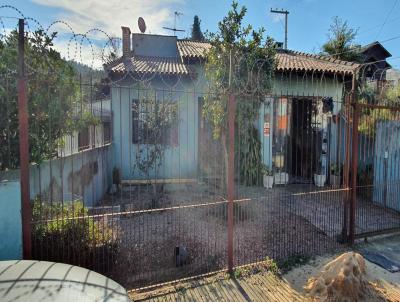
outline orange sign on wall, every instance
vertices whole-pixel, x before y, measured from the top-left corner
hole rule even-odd
[[[284,116],[277,116],[277,128],[281,130],[283,130],[287,129],[288,125],[288,116],[286,115],[282,115]]]

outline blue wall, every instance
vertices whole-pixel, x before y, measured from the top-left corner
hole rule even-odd
[[[146,150],[147,145],[143,144],[133,144],[132,139],[132,99],[156,98],[157,101],[163,102],[175,102],[178,106],[178,120],[179,128],[178,133],[179,141],[176,146],[167,146],[160,166],[155,172],[154,168],[149,174],[149,178],[173,178],[177,179],[188,178],[196,178],[198,165],[198,103],[199,97],[205,96],[201,93],[198,93],[189,86],[185,86],[175,89],[167,89],[162,82],[153,81],[151,88],[137,89],[132,86],[132,82],[128,82],[123,85],[112,88],[112,108],[114,120],[113,129],[113,139],[114,161],[115,166],[120,169],[123,180],[136,179],[147,179],[146,175],[139,171],[136,165],[139,148]]]
[[[259,119],[257,124],[262,148],[262,162],[269,167],[272,168],[272,155],[273,123],[273,104],[274,106],[273,98],[267,98],[262,104],[260,108],[259,115]],[[264,135],[264,123],[269,120],[270,131],[269,135]]]
[[[110,187],[112,183],[112,169],[113,165],[111,145],[105,146],[87,150],[65,157],[46,161],[38,165],[31,165],[30,170],[30,194],[32,199],[40,195],[43,201],[51,201],[55,202],[68,201],[79,199],[83,200],[86,206],[93,206],[102,199],[104,195]]]
[[[22,259],[22,232],[21,209],[21,204],[20,185],[18,181],[0,181],[0,236],[1,240],[0,247],[0,261],[3,260]]]
[[[127,77],[112,88],[113,131],[114,164],[122,171],[122,179],[145,179],[146,177],[135,168],[136,156],[139,147],[145,149],[146,145],[137,145],[132,143],[132,99],[154,97],[161,100],[176,101],[179,107],[179,145],[175,147],[167,147],[161,166],[157,172],[151,171],[149,178],[196,178],[198,165],[198,98],[204,95],[205,91],[208,91],[205,84],[204,73],[199,66],[198,71],[199,76],[195,80],[172,77],[169,82],[154,78],[148,82],[146,87],[137,88],[138,83],[146,83],[140,79]],[[275,97],[290,95],[302,97],[325,96],[332,97],[334,101],[334,114],[340,110],[343,97],[343,84],[337,79],[312,80],[303,78],[299,79],[284,75],[280,75],[275,79],[273,90]],[[262,154],[263,162],[271,167],[273,158],[272,150],[273,144],[273,101],[270,106],[261,105],[259,119],[255,123],[259,131],[262,145]],[[264,121],[264,115],[270,113],[270,135],[265,137],[263,131]],[[333,129],[331,135],[333,140],[337,140],[337,134]],[[331,145],[331,153],[336,152],[335,145]]]

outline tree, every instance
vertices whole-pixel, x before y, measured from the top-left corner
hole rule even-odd
[[[228,154],[227,149],[227,106],[229,93],[237,94],[236,121],[237,135],[244,139],[237,140],[236,151],[239,155],[241,180],[247,185],[253,185],[260,181],[261,167],[261,146],[258,132],[253,123],[258,116],[260,107],[265,95],[271,90],[274,71],[274,63],[275,49],[273,40],[268,37],[264,39],[264,29],[253,30],[251,25],[243,26],[243,20],[248,10],[244,7],[239,8],[237,1],[233,1],[229,12],[218,25],[218,32],[209,34],[209,39],[212,46],[207,55],[205,70],[211,92],[205,99],[203,107],[203,114],[212,126],[214,140],[221,140],[225,165],[225,169],[227,169]],[[248,142],[253,142],[249,146]]]
[[[204,40],[204,36],[202,32],[200,27],[201,21],[197,15],[196,16],[195,14],[192,28],[191,39],[191,40],[198,41],[202,41]]]
[[[178,103],[170,101],[161,101],[154,98],[144,98],[132,105],[132,109],[138,119],[137,125],[142,124],[142,129],[138,130],[139,134],[137,140],[137,149],[134,167],[136,169],[151,183],[151,174],[153,173],[155,179],[158,180],[159,170],[164,158],[165,151],[169,146],[173,145],[173,132],[178,128]],[[157,183],[152,183],[153,190],[152,207],[158,207],[159,196],[157,190]],[[144,110],[147,114],[142,114]]]
[[[28,76],[27,86],[29,121],[29,129],[30,161],[38,163],[48,158],[55,156],[59,139],[78,125],[73,121],[74,109],[78,108],[76,103],[79,98],[79,91],[73,68],[68,64],[52,46],[56,33],[49,35],[42,30],[38,30],[26,36],[25,50],[26,56],[26,68]],[[18,36],[17,31],[13,31],[0,42],[0,106],[1,110],[0,121],[0,170],[8,168],[17,168],[19,164],[18,110],[16,79]]]
[[[323,54],[330,55],[335,58],[347,61],[357,61],[361,60],[360,49],[360,45],[354,43],[357,34],[357,30],[349,27],[348,23],[337,16],[334,17],[328,33],[328,41],[322,46]]]

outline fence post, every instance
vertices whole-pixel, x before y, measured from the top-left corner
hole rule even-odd
[[[359,107],[356,99],[354,99],[353,108],[353,118],[352,141],[352,150],[351,185],[351,192],[350,215],[350,224],[349,228],[350,234],[350,244],[353,244],[355,239],[355,234],[356,212],[357,185],[358,156],[358,131],[359,111]]]
[[[24,19],[19,19],[18,46],[18,95],[19,139],[20,163],[20,175],[21,197],[22,221],[23,251],[23,259],[32,259],[31,250],[31,221],[30,198],[29,173],[29,158],[28,125],[27,93],[26,85],[24,61],[25,57],[25,42]]]
[[[357,186],[357,181],[358,159],[358,145],[359,133],[358,129],[359,123],[359,113],[360,107],[357,100],[356,91],[357,88],[356,83],[356,71],[353,80],[352,102],[353,110],[352,144],[351,177],[351,191],[350,214],[349,233],[350,244],[353,244],[355,240],[356,208]]]
[[[344,185],[347,190],[345,199],[343,203],[344,207],[343,215],[342,238],[343,243],[348,241],[348,224],[350,197],[351,199],[349,188],[350,190],[350,180],[349,182],[350,174],[350,136],[351,132],[350,127],[351,112],[350,111],[351,101],[351,97],[345,99],[345,116],[347,121],[345,131],[345,152],[344,171],[343,175],[344,179]]]
[[[235,149],[234,151],[235,139],[235,96],[230,93],[228,101],[228,121],[229,137],[228,160],[228,176],[227,174],[228,181],[227,185],[228,205],[228,248],[227,246],[228,254],[228,272],[231,273],[233,272],[233,238],[234,216],[234,208],[233,204],[235,188],[234,187],[234,161],[235,161],[234,157]]]

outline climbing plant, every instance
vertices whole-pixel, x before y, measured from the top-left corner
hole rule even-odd
[[[211,123],[213,138],[222,142],[225,164],[227,168],[228,155],[227,148],[227,106],[229,93],[237,96],[236,116],[237,135],[236,152],[239,156],[241,180],[245,185],[256,185],[260,178],[261,158],[260,138],[253,122],[257,119],[263,96],[271,90],[274,67],[275,46],[272,38],[264,37],[265,31],[264,27],[254,31],[251,25],[243,25],[247,10],[245,6],[239,7],[237,2],[233,1],[229,12],[218,25],[218,31],[207,35],[212,46],[207,55],[205,71],[211,93],[205,99],[203,106],[203,115]]]

